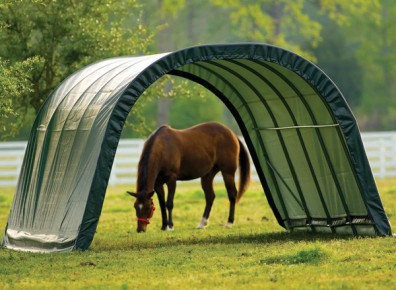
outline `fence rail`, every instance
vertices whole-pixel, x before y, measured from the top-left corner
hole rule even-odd
[[[23,160],[27,144],[27,142],[1,142],[0,145],[0,187],[11,186],[16,186]]]
[[[370,132],[362,133],[362,137],[365,148],[373,173],[376,178],[396,177],[396,132]],[[125,184],[130,184],[135,182],[137,173],[137,165],[143,145],[144,140],[140,139],[122,139],[119,144],[115,158],[109,182],[110,185]],[[0,142],[0,187],[11,186],[16,186],[27,144],[27,142]],[[253,180],[259,180],[255,169],[253,166],[252,171],[252,176]],[[217,175],[215,180],[221,180],[221,176]]]

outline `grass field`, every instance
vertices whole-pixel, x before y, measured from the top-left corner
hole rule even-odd
[[[0,289],[396,289],[396,239],[392,237],[378,238],[363,238],[341,237],[286,232],[277,223],[259,186],[253,185],[238,205],[235,226],[231,229],[224,228],[228,210],[228,201],[224,190],[221,186],[216,189],[217,197],[213,208],[209,227],[204,230],[195,230],[203,211],[205,197],[196,183],[180,185],[176,192],[174,213],[175,230],[171,232],[160,231],[161,220],[159,210],[155,213],[147,233],[137,234],[131,198],[125,194],[126,187],[109,188],[98,228],[93,243],[88,251],[67,253],[43,254],[24,253],[0,249]],[[396,225],[396,180],[383,180],[378,183],[385,209],[392,223]],[[14,192],[13,188],[0,188],[0,238],[2,238]]]

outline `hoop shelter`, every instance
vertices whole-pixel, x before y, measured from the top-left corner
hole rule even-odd
[[[307,60],[289,51],[268,44],[243,44],[206,45],[187,48],[174,52],[145,56],[112,58],[95,63],[80,70],[61,83],[44,104],[35,121],[22,168],[15,196],[2,243],[3,247],[17,250],[47,252],[87,249],[92,242],[99,219],[114,158],[124,122],[139,96],[153,83],[166,74],[183,77],[200,84],[215,94],[233,114],[245,139],[269,203],[279,224],[286,229],[358,235],[391,235],[391,228],[382,205],[354,116],[340,91],[324,72]]]

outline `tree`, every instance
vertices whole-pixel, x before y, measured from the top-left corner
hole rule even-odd
[[[116,1],[110,0],[95,0],[85,1],[67,0],[59,1],[37,0],[12,0],[0,6],[0,18],[3,22],[3,28],[0,32],[0,55],[9,60],[11,65],[35,56],[40,57],[34,64],[34,68],[27,72],[31,87],[31,91],[25,93],[13,101],[15,105],[26,108],[31,107],[37,112],[45,99],[59,82],[78,69],[97,60],[120,55],[137,55],[146,53],[154,35],[140,22],[140,14],[133,13],[141,8],[140,4],[135,0]]]
[[[362,84],[363,82],[363,68],[356,54],[356,49],[350,42],[348,45],[346,37],[338,26],[333,23],[329,23],[322,30],[322,40],[316,48],[311,48],[317,59],[317,64],[336,84],[344,95],[350,106],[354,109],[360,104],[362,98],[363,90]]]
[[[325,17],[335,22],[339,25],[345,25],[349,23],[351,16],[356,15],[360,17],[370,17],[377,11],[372,9],[378,6],[378,0],[356,0],[352,1],[338,0],[318,0],[314,1],[302,0],[288,1],[290,0],[210,0],[214,5],[228,9],[230,21],[232,25],[233,32],[243,40],[273,44],[293,51],[314,61],[316,57],[309,51],[302,49],[302,45],[309,43],[312,47],[316,47],[322,39],[321,34],[322,25],[319,20],[321,17]]]
[[[30,58],[24,61],[16,62],[12,64],[0,58],[0,135],[2,139],[4,139],[15,134],[20,126],[23,119],[22,116],[27,112],[22,112],[19,110],[15,109],[15,101],[28,92],[32,91],[31,85],[29,81],[28,77],[33,67],[39,60],[36,58]]]
[[[396,28],[394,24],[394,20],[396,16],[396,8],[394,1],[390,0],[382,0],[380,3],[378,17],[374,18],[363,19],[356,17],[353,20],[353,25],[346,32],[357,47],[357,55],[361,62],[364,74],[362,83],[363,91],[363,98],[360,110],[362,116],[360,121],[361,127],[367,130],[381,130],[379,129],[395,130],[396,124],[396,83],[394,79],[396,72]]]

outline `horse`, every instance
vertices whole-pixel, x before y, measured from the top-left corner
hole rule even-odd
[[[213,187],[213,181],[216,174],[221,171],[230,203],[228,220],[225,226],[230,228],[234,222],[235,206],[247,189],[250,179],[250,165],[248,153],[244,145],[230,129],[218,122],[207,122],[186,129],[178,130],[166,125],[160,127],[150,135],[144,144],[143,149],[138,165],[136,192],[127,192],[132,196],[136,198],[134,203],[137,219],[137,232],[145,232],[155,209],[153,198],[154,193],[157,193],[162,217],[162,230],[173,230],[172,210],[174,205],[173,201],[176,188],[176,181],[181,180],[189,180],[201,178],[201,185],[205,195],[206,205],[200,222],[196,228],[204,228],[208,225],[210,212],[215,198]],[[239,187],[237,192],[235,184],[235,173],[239,166]],[[164,183],[167,185],[168,193],[167,200],[165,201]]]

